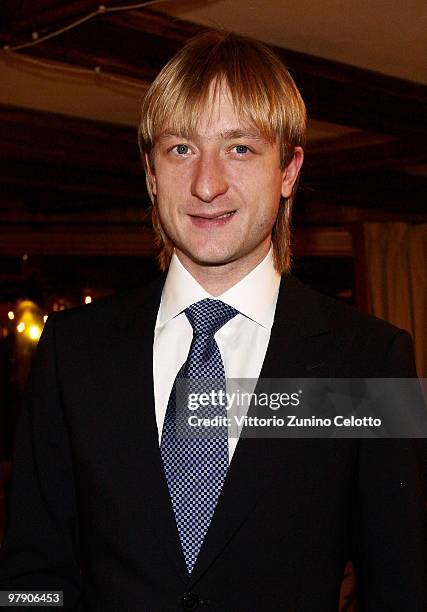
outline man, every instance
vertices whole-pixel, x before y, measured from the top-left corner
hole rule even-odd
[[[258,612],[269,610],[315,612],[336,610],[344,565],[351,556],[357,568],[362,611],[422,611],[426,603],[423,512],[418,462],[410,440],[302,439],[231,438],[227,426],[211,439],[176,435],[182,407],[177,398],[179,379],[215,379],[222,389],[227,378],[342,377],[414,377],[415,373],[409,336],[404,332],[306,289],[290,275],[290,213],[303,157],[305,108],[294,82],[276,57],[259,42],[235,35],[211,31],[193,40],[166,66],[150,88],[142,104],[140,141],[153,207],[153,221],[162,247],[160,262],[168,277],[148,287],[49,317],[38,350],[17,435],[9,525],[2,552],[3,590],[62,590],[67,610],[169,612],[198,609],[215,612]]]

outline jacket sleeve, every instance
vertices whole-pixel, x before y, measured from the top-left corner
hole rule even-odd
[[[382,610],[401,612],[424,612],[427,608],[426,514],[424,505],[422,457],[425,453],[426,439],[361,439],[359,455],[357,493],[355,502],[353,531],[355,555],[354,559],[359,586],[360,612],[372,612]],[[394,337],[382,366],[383,378],[416,378],[411,337],[405,332],[399,331]]]
[[[78,562],[78,528],[72,463],[68,435],[62,412],[60,390],[56,375],[55,356],[55,324],[57,314],[49,316],[38,345],[17,427],[14,449],[10,498],[8,509],[8,522],[4,539],[0,552],[0,590],[51,590],[63,591],[64,609],[83,610],[80,600],[82,589],[82,580]]]

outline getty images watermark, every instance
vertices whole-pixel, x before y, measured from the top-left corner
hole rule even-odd
[[[427,438],[427,411],[423,396],[426,389],[426,380],[410,379],[288,379],[282,379],[229,379],[225,381],[201,379],[193,380],[183,379],[177,383],[177,434],[181,437],[216,437],[224,434],[225,427],[229,437],[265,437],[276,438],[305,437],[318,438],[341,437],[374,438]]]

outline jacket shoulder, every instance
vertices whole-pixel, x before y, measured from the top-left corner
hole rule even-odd
[[[57,312],[51,313],[47,319],[54,319],[53,323],[57,334],[63,339],[68,338],[71,342],[89,337],[93,338],[97,336],[104,337],[116,333],[146,312],[152,317],[157,311],[164,281],[163,277],[159,277],[145,286],[128,290],[99,299],[91,303]]]
[[[299,312],[300,325],[307,335],[329,333],[332,338],[331,345],[335,347],[336,358],[341,367],[342,376],[347,376],[356,371],[360,372],[360,376],[395,377],[411,377],[416,375],[412,339],[408,332],[384,320],[363,312],[352,306],[314,290],[293,277],[289,277],[284,281],[289,284],[289,295],[294,302],[289,309],[294,312]]]

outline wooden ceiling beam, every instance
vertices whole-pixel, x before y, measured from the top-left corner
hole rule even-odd
[[[59,201],[64,197],[68,200],[72,198],[77,199],[79,195],[84,196],[92,195],[99,198],[103,197],[109,200],[113,198],[142,203],[146,196],[145,177],[141,167],[139,176],[134,176],[129,173],[112,173],[105,170],[93,170],[72,167],[64,165],[48,164],[44,161],[10,160],[5,159],[0,166],[0,184],[8,187],[17,194],[32,194],[36,191],[46,193],[53,192]]]
[[[413,177],[391,173],[350,175],[340,177],[334,177],[315,182],[303,177],[297,199],[295,213],[300,215],[302,220],[311,221],[304,213],[306,208],[324,204],[338,206],[346,206],[366,210],[370,209],[375,210],[383,209],[387,213],[398,213],[422,215],[426,216],[425,196],[427,183],[426,179],[422,177]]]
[[[128,176],[143,177],[137,141],[137,129],[57,114],[0,104],[0,125],[1,129],[0,150],[0,158],[14,160],[31,160],[61,166],[71,166],[84,169],[88,173],[96,169],[120,174],[122,172]]]
[[[56,0],[22,0],[18,2],[15,0],[5,0],[3,3],[4,19],[0,31],[11,31],[16,34],[23,33],[30,33],[36,29],[43,30],[52,29],[62,24],[66,21],[72,21],[96,10],[97,4],[91,0],[75,0],[64,2]],[[106,6],[119,5],[114,0],[104,0],[98,3]]]
[[[276,51],[290,70],[302,92],[311,118],[393,135],[427,134],[427,86],[413,83],[333,61],[290,50],[276,47]],[[65,34],[27,50],[31,55],[89,67],[99,66],[115,73],[142,80],[152,80],[164,64],[190,37],[206,28],[193,23],[174,18],[164,13],[145,9],[123,13],[113,13],[94,19]],[[26,1],[28,12],[17,13],[10,23],[12,29],[2,35],[3,42],[11,44],[23,41],[23,33],[28,38],[28,30],[32,31],[38,21],[31,22],[31,16],[40,11],[40,5],[33,0]],[[42,3],[42,26],[49,29],[60,19],[80,15],[89,4],[85,2],[68,3],[74,8],[59,8],[59,3],[49,1]]]
[[[353,254],[353,247],[351,234],[347,229],[338,227],[299,227],[294,230],[292,236],[292,246],[294,256],[301,257],[317,256],[330,257],[351,257]]]
[[[310,146],[307,147],[304,168],[305,172],[312,177],[330,177],[352,172],[357,173],[375,169],[392,169],[427,163],[427,152],[424,139],[417,137],[412,138],[406,137],[360,147],[349,147],[329,149],[327,145],[323,151],[320,145],[315,152],[310,152]]]
[[[51,224],[47,226],[34,227],[34,225],[12,224],[2,224],[0,231],[0,256],[7,256],[40,255],[46,256],[51,255],[118,255],[151,256],[155,254],[154,234],[152,230],[144,227],[132,228],[127,226],[121,227],[107,225],[90,228],[65,224]]]

